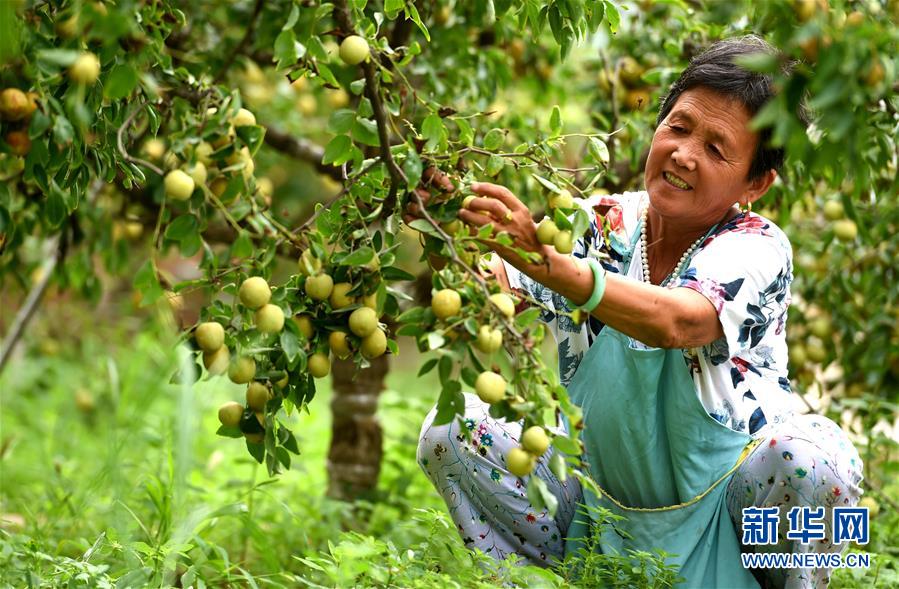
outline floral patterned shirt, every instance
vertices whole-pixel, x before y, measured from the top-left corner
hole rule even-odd
[[[700,400],[711,417],[736,431],[758,436],[766,425],[781,422],[791,413],[795,402],[787,376],[787,350],[785,329],[792,277],[792,248],[785,234],[769,220],[750,212],[737,217],[715,229],[695,251],[686,269],[669,286],[690,288],[704,295],[716,308],[724,333],[723,337],[699,349],[683,350],[685,362],[689,368]],[[591,223],[584,237],[576,243],[573,255],[582,258],[602,253],[609,257],[601,263],[609,272],[622,273],[626,268],[629,279],[642,280],[641,247],[639,239],[631,240],[639,225],[640,210],[648,196],[646,192],[632,192],[614,196],[597,195],[577,203],[589,213]],[[571,311],[565,298],[533,280],[509,264],[505,264],[510,286],[542,304],[544,309],[541,318],[548,326],[558,345],[560,380],[567,387],[581,359],[602,328],[602,323],[594,317],[577,326],[566,313]],[[632,340],[638,348],[642,343]]]

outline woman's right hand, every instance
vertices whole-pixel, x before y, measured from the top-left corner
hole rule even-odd
[[[423,172],[421,182],[414,192],[425,206],[431,197],[431,193],[427,188],[434,187],[445,193],[453,193],[456,189],[448,176],[437,168],[429,167]],[[412,198],[404,208],[403,219],[407,224],[417,219],[423,218],[416,198]]]

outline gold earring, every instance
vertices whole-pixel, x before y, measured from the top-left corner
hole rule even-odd
[[[747,201],[744,208],[741,207],[741,211],[745,214],[747,214],[751,213],[752,209],[752,201],[748,200]]]

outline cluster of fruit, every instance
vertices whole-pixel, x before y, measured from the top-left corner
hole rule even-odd
[[[3,138],[10,152],[15,155],[23,157],[27,155],[31,148],[31,142],[27,130],[30,119],[38,107],[37,101],[38,95],[33,92],[24,92],[17,88],[6,88],[0,92],[0,119],[2,119],[5,132]]]
[[[218,150],[223,150],[234,143],[238,128],[256,126],[257,122],[254,113],[241,107],[229,120],[226,132],[217,135],[211,142],[202,141],[194,148],[193,163],[182,166],[176,154],[170,152],[165,155],[165,146],[157,140],[152,140],[144,146],[144,150],[152,159],[162,158],[167,168],[173,168],[165,175],[164,184],[166,196],[170,199],[178,201],[188,201],[197,187],[207,189],[218,198],[223,196],[229,184],[230,173],[239,170],[245,180],[249,180],[255,172],[255,163],[247,146],[232,149],[224,158],[225,167],[219,171],[219,163],[214,154]],[[206,116],[214,116],[217,112],[217,108],[210,108]],[[210,175],[214,175],[207,188],[206,183]]]
[[[560,229],[555,221],[552,218],[548,217],[542,220],[537,229],[537,238],[540,243],[546,245],[553,245],[557,252],[561,254],[572,254],[574,242],[571,229]],[[552,195],[549,200],[549,206],[551,211],[561,210],[562,211],[571,211],[574,207],[574,201],[571,193],[564,189],[559,192]]]
[[[270,384],[255,380],[257,372],[256,361],[250,356],[240,355],[232,359],[230,351],[225,342],[225,329],[219,322],[211,321],[199,324],[194,333],[196,343],[203,352],[203,363],[210,375],[227,374],[235,384],[248,384],[246,395],[246,411],[240,403],[230,402],[221,406],[218,413],[222,425],[229,427],[239,427],[249,442],[261,443],[264,433],[264,410],[266,402],[272,397]],[[285,321],[284,313],[280,307],[271,303],[271,290],[267,282],[262,277],[250,277],[241,284],[238,293],[241,304],[254,312],[254,325],[259,332],[265,334],[277,334],[283,329]],[[288,383],[287,375],[273,385],[282,390]]]

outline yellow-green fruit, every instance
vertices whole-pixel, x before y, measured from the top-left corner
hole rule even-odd
[[[346,333],[342,331],[334,331],[329,334],[329,346],[333,354],[339,358],[344,359],[348,357],[351,353],[348,342]]]
[[[824,204],[823,211],[826,220],[835,221],[842,219],[845,214],[844,208],[841,202],[837,200],[829,200]]]
[[[467,209],[469,208],[472,202],[478,196],[474,195],[468,195],[463,199],[462,204],[462,208]]]
[[[799,21],[803,22],[807,21],[813,17],[817,9],[816,6],[816,0],[793,0],[793,9]]]
[[[368,307],[362,307],[353,311],[350,315],[348,323],[352,333],[361,338],[365,338],[378,330],[378,320],[377,313],[372,309]]]
[[[551,245],[554,243],[554,239],[559,230],[556,224],[550,218],[544,218],[538,226],[536,233],[537,233],[537,238],[540,243],[546,245]]]
[[[489,299],[491,303],[497,307],[503,315],[510,319],[514,317],[515,313],[515,304],[511,297],[504,293],[497,293],[490,295]]]
[[[267,304],[271,297],[271,291],[269,286],[265,279],[261,277],[255,276],[247,279],[242,283],[239,289],[239,298],[242,304],[250,309],[257,309]]]
[[[449,222],[441,224],[441,226],[445,233],[451,236],[455,235],[463,228],[463,224],[457,218]]]
[[[509,450],[506,455],[506,468],[512,474],[518,477],[523,477],[532,473],[536,465],[536,458],[531,454],[518,446]]]
[[[840,240],[846,242],[852,241],[856,239],[858,233],[858,229],[856,223],[848,218],[833,222],[834,235]]]
[[[574,207],[574,201],[571,193],[567,190],[563,190],[558,193],[551,196],[549,200],[549,206],[553,209],[570,209]]]
[[[96,55],[90,52],[83,52],[77,57],[75,61],[70,67],[68,71],[69,78],[75,83],[81,85],[93,85],[98,79],[101,67],[100,63]]]
[[[283,311],[279,306],[272,304],[266,304],[256,311],[254,319],[257,329],[262,332],[270,334],[278,333],[283,329],[285,318]]]
[[[277,388],[282,389],[286,387],[289,383],[289,376],[285,375],[282,379],[276,382],[275,385]]]
[[[294,317],[294,321],[297,327],[307,340],[312,339],[314,332],[314,326],[310,316],[306,314],[302,314]]]
[[[223,345],[213,352],[204,352],[203,357],[204,366],[211,375],[220,375],[226,373],[230,364],[230,353],[227,347]]]
[[[375,292],[370,294],[363,297],[363,305],[377,311],[377,292]]]
[[[202,141],[197,146],[194,151],[197,161],[207,166],[212,163],[211,155],[214,151],[214,149],[208,142]]]
[[[300,273],[306,276],[311,276],[320,272],[322,268],[322,263],[320,259],[315,258],[313,251],[310,249],[306,249],[301,255],[298,261],[298,264]]]
[[[867,508],[870,518],[876,517],[880,511],[880,506],[874,498],[870,497],[862,497],[858,503],[858,507]]]
[[[165,142],[157,138],[151,138],[145,142],[142,148],[143,153],[152,160],[157,161],[163,158],[166,152],[166,146]]]
[[[226,158],[226,161],[231,165],[244,164],[240,171],[244,177],[248,179],[255,173],[255,163],[247,147],[243,147],[238,151],[236,151]]]
[[[266,404],[270,397],[269,388],[260,382],[251,382],[248,386],[246,392],[246,402],[248,407],[255,412],[264,410]]]
[[[485,402],[491,404],[498,403],[504,398],[507,384],[505,379],[501,375],[491,371],[484,371],[476,378],[475,390],[480,399]]]
[[[387,348],[387,339],[385,333],[378,328],[372,333],[363,339],[360,347],[362,354],[365,358],[370,360],[379,357],[385,353]]]
[[[256,374],[256,364],[252,357],[242,356],[232,361],[228,373],[229,379],[236,384],[245,384],[250,382]]]
[[[304,289],[306,293],[311,299],[321,301],[328,299],[333,289],[334,283],[330,275],[326,274],[322,274],[315,276],[311,276],[305,279]]]
[[[224,328],[219,322],[203,322],[196,329],[194,335],[197,345],[205,352],[214,352],[220,349],[224,343]]]
[[[544,428],[536,425],[525,430],[521,438],[521,445],[524,450],[538,457],[543,455],[548,449],[550,444],[550,440]]]
[[[832,324],[830,319],[825,316],[817,318],[810,322],[809,326],[809,333],[822,339],[828,338],[832,332]]]
[[[264,434],[260,432],[255,433],[244,433],[244,436],[247,442],[255,444],[261,444],[264,440]]]
[[[790,346],[788,355],[790,364],[796,369],[801,368],[808,360],[808,355],[805,346],[801,344],[794,344]]]
[[[457,315],[461,309],[461,297],[459,293],[452,289],[442,289],[433,295],[431,303],[431,308],[435,315],[439,319],[445,319]]]
[[[194,179],[185,172],[181,170],[171,170],[165,177],[164,182],[165,192],[168,197],[174,200],[185,201],[189,199],[195,187]]]
[[[32,111],[29,106],[29,101],[28,97],[24,92],[17,88],[5,88],[0,94],[0,116],[9,121],[17,121],[26,117]]]
[[[229,427],[237,427],[242,417],[244,409],[243,406],[236,402],[231,401],[223,404],[218,410],[218,418],[222,425]]]
[[[249,126],[256,125],[256,119],[253,113],[245,108],[241,108],[235,116],[230,120],[234,127]]]
[[[573,250],[573,240],[571,231],[567,230],[560,230],[555,236],[553,242],[556,251],[561,254],[571,254]]]
[[[369,55],[369,45],[365,39],[357,35],[353,35],[348,37],[340,44],[339,53],[340,58],[348,65],[356,65],[367,59]]]
[[[208,176],[207,169],[204,163],[200,161],[198,161],[193,165],[187,168],[187,173],[198,187],[205,184]]]
[[[494,329],[485,325],[480,327],[475,342],[475,346],[481,351],[485,353],[494,353],[502,347],[503,335],[499,329]]]
[[[320,353],[315,353],[310,356],[307,363],[309,373],[316,378],[323,378],[329,374],[331,365],[329,357],[327,355]]]
[[[825,361],[827,357],[827,352],[823,342],[818,338],[813,336],[808,338],[806,345],[806,349],[809,360],[816,363],[821,363]]]
[[[349,283],[337,283],[334,286],[330,295],[329,300],[332,309],[341,309],[353,305],[355,302],[355,298],[350,296],[346,293],[353,289],[353,285]]]

